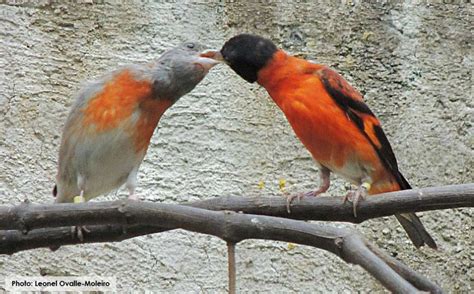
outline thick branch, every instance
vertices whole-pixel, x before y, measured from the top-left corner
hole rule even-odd
[[[351,203],[344,203],[340,197],[307,197],[300,201],[296,201],[291,207],[291,211],[289,215],[286,208],[286,199],[275,197],[222,197],[185,204],[190,206],[212,210],[218,210],[241,211],[245,213],[276,216],[295,219],[314,220],[344,221],[358,223],[368,219],[392,215],[396,213],[411,212],[462,207],[474,207],[474,184],[457,185],[392,192],[369,197],[359,204],[357,218],[353,215]],[[58,222],[55,218],[58,213],[79,214],[85,215],[83,221],[80,225],[96,224],[96,218],[101,219],[114,202],[91,202],[83,204],[20,205],[16,206],[0,206],[0,229],[7,230],[11,229],[26,230],[43,227],[55,227],[74,224]],[[124,219],[116,219],[109,224],[118,224],[123,223]],[[146,207],[151,208],[159,204],[146,202]]]
[[[29,204],[22,205],[22,211],[31,211],[22,216],[17,215],[17,222],[23,223],[23,228],[32,227],[38,228],[71,225],[95,225],[87,228],[92,232],[84,234],[85,241],[104,239],[99,233],[108,235],[109,240],[120,240],[151,232],[161,230],[150,226],[160,227],[164,229],[182,229],[217,236],[226,241],[237,242],[247,239],[264,239],[291,242],[320,248],[332,252],[348,262],[360,265],[370,273],[391,291],[401,293],[413,292],[417,290],[413,285],[424,285],[418,289],[436,292],[442,292],[439,288],[421,276],[409,270],[411,279],[415,279],[416,283],[405,277],[407,272],[400,270],[395,262],[389,262],[393,258],[370,249],[374,246],[369,245],[353,231],[319,224],[314,224],[287,219],[230,212],[217,212],[201,209],[177,205],[161,204],[155,204],[133,201],[117,201],[105,203],[67,204],[44,206]],[[63,234],[70,244],[76,237],[62,228],[57,228],[56,235]],[[3,237],[13,238],[20,232],[6,231]],[[28,232],[27,236],[44,233],[43,229]],[[116,223],[127,224],[126,231],[122,231]],[[56,242],[56,245],[63,245],[67,242]],[[8,226],[2,222],[3,227]]]
[[[222,210],[241,211],[245,213],[276,216],[295,219],[312,220],[337,221],[359,223],[369,219],[393,215],[399,213],[424,211],[465,207],[474,207],[474,184],[464,184],[398,191],[371,196],[360,202],[357,208],[357,217],[353,216],[352,203],[343,201],[343,197],[304,197],[299,202],[295,200],[291,205],[291,213],[287,213],[286,199],[282,197],[241,197],[235,196],[221,197],[190,203],[191,206],[213,210]]]
[[[175,226],[155,226],[148,222],[142,223],[143,219],[133,220],[128,217],[126,211],[121,214],[115,213],[124,202],[95,202],[83,204],[39,205],[22,204],[14,207],[8,206],[0,206],[0,228],[8,230],[0,232],[0,254],[12,254],[19,251],[35,248],[81,243],[67,226],[78,225],[88,225],[89,232],[83,242],[104,242],[117,241],[151,233],[156,233],[175,228]],[[402,191],[370,197],[360,204],[358,208],[358,219],[352,215],[352,207],[350,203],[342,203],[342,198],[332,197],[307,198],[293,204],[291,215],[286,212],[286,200],[278,197],[223,197],[186,204],[192,206],[215,210],[232,210],[255,214],[279,216],[289,218],[315,220],[329,220],[355,222],[361,222],[367,219],[394,214],[394,213],[474,206],[474,184],[459,185]],[[415,273],[397,261],[384,258],[386,262],[407,280],[420,289],[433,289],[433,284]],[[135,205],[145,205],[139,209],[154,210],[163,208],[161,204],[139,202]],[[371,251],[381,257],[381,253],[371,246]],[[29,234],[23,234],[16,230],[20,230]],[[211,231],[202,233],[214,234]],[[225,240],[238,241],[230,238]],[[143,217],[148,214],[139,214]]]
[[[409,207],[415,211],[465,206],[471,208],[474,204],[474,184],[459,185],[410,190],[384,194],[366,199],[360,204],[358,218],[354,218],[350,204],[344,204],[340,198],[334,197],[327,197],[307,198],[293,205],[291,215],[287,213],[285,199],[274,197],[223,197],[187,204],[194,206],[215,210],[224,209],[256,214],[279,216],[299,219],[349,221],[359,222],[370,217],[375,217],[403,211]],[[0,229],[17,229],[25,231],[55,222],[54,227],[72,225],[71,223],[58,222],[51,218],[58,212],[85,213],[84,218],[92,222],[82,224],[92,224],[97,217],[101,218],[104,214],[101,207],[108,207],[112,202],[94,202],[86,204],[38,205],[0,206]],[[77,240],[71,239],[69,229],[49,229],[36,230],[26,235],[13,231],[0,231],[0,254],[12,254],[19,251],[59,244],[76,244]],[[92,242],[119,241],[111,236],[120,236],[121,228],[126,228],[129,233],[135,232],[139,235],[149,233],[159,232],[164,229],[147,226],[136,226],[132,228],[125,226],[116,225],[114,226],[96,227],[96,235],[91,234],[88,241]],[[118,224],[123,224],[124,219],[116,219]],[[154,207],[155,203],[146,203],[150,207]],[[107,231],[114,234],[108,235]]]

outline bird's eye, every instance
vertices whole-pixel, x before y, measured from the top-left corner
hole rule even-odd
[[[195,48],[195,44],[193,43],[188,43],[187,42],[186,47],[190,49],[194,49]]]

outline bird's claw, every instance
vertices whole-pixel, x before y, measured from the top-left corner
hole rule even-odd
[[[297,199],[298,203],[303,197],[315,197],[322,193],[318,190],[316,191],[311,191],[303,193],[299,193],[292,195],[287,194],[287,211],[289,215],[291,212],[290,206],[294,199]]]
[[[73,236],[77,236],[78,240],[79,238],[80,242],[83,242],[84,240],[84,232],[90,233],[89,232],[91,231],[84,226],[74,226],[72,227],[71,228],[71,234],[72,232]]]
[[[138,195],[136,194],[130,194],[128,197],[129,200],[138,201],[139,199]]]
[[[358,187],[356,191],[350,191],[345,195],[344,199],[344,203],[350,200],[353,204],[353,211],[354,217],[357,217],[357,207],[359,203],[360,200],[364,200],[368,190],[370,189],[370,184],[366,183],[364,183]]]
[[[290,205],[291,207],[291,202],[296,198],[298,201],[299,202],[302,196],[302,193],[297,193],[299,194],[291,195],[289,194],[286,196],[287,200],[286,206],[287,208],[287,213],[290,214],[291,212]]]

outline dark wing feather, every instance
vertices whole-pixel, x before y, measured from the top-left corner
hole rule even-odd
[[[325,88],[338,106],[347,114],[348,118],[352,121],[371,144],[377,153],[378,157],[387,169],[391,171],[401,189],[410,189],[411,187],[399,171],[397,161],[390,144],[380,125],[373,125],[373,132],[380,144],[373,142],[364,127],[363,115],[375,116],[368,106],[364,103],[362,95],[355,89],[339,74],[329,68],[325,68],[317,72]]]
[[[379,124],[373,124],[372,127],[373,134],[380,144],[373,142],[364,126],[364,116],[376,117],[363,101],[362,95],[352,87],[338,74],[334,71],[328,68],[324,68],[323,70],[317,71],[325,88],[336,103],[347,115],[348,117],[364,135],[376,151],[379,158],[386,168],[389,169],[399,185],[401,189],[411,189],[410,185],[399,171],[395,156],[387,138]],[[425,244],[432,248],[437,249],[436,243],[426,230],[418,217],[413,213],[407,213],[405,214],[399,214],[395,215],[407,233],[411,240],[417,248]]]

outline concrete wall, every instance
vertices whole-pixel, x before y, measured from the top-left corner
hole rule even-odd
[[[309,1],[319,3],[276,3],[252,4],[236,1],[232,3],[155,3],[151,1],[101,4],[49,4],[45,2],[0,5],[0,149],[1,163],[0,186],[1,204],[17,204],[25,198],[37,203],[50,203],[61,131],[74,94],[81,82],[122,64],[149,61],[181,41],[198,40],[219,48],[225,40],[240,32],[253,32],[270,38],[286,50],[334,67],[365,95],[367,102],[380,119],[398,157],[401,169],[413,186],[420,187],[473,182],[472,51],[472,4],[443,4],[438,1],[403,1],[363,4],[359,1]],[[162,118],[139,174],[138,193],[149,201],[173,203],[225,195],[271,195],[283,197],[278,185],[280,179],[286,179],[288,192],[307,191],[318,184],[317,170],[308,153],[296,138],[283,116],[260,87],[246,83],[224,66],[219,66],[190,94],[184,97]],[[0,257],[0,277],[10,275],[92,275],[117,276],[120,289],[147,289],[172,293],[195,292],[224,292],[226,288],[226,245],[217,238],[177,231],[115,243],[64,247],[55,252],[41,249]],[[301,246],[290,250],[284,242],[245,241],[237,247],[239,292],[382,292],[382,287],[359,267],[347,265],[331,254]],[[473,290],[473,211],[468,208],[422,213],[423,221],[441,248],[437,253],[427,249],[415,250],[393,217],[374,220],[356,226],[367,238],[451,292],[466,293]],[[346,191],[347,184],[336,176],[328,194],[341,195]],[[120,191],[98,200],[126,197],[126,191]],[[266,183],[260,190],[259,181]]]

